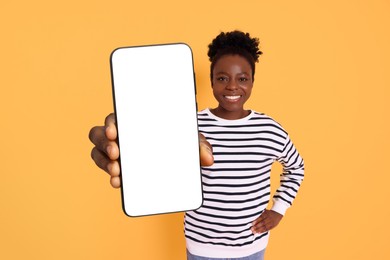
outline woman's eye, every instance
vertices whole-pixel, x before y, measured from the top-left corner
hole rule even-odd
[[[217,80],[220,81],[227,81],[227,78],[225,77],[218,77]]]
[[[238,80],[240,80],[240,82],[244,82],[248,81],[248,79],[244,77],[242,77]]]

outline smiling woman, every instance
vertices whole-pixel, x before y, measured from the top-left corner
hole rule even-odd
[[[259,49],[259,38],[251,38],[249,33],[244,33],[240,31],[234,31],[225,33],[223,32],[216,37],[209,46],[208,56],[211,62],[210,71],[211,82],[214,96],[219,104],[217,108],[211,111],[221,118],[230,119],[238,119],[248,115],[251,112],[243,110],[243,106],[250,96],[254,80],[255,68],[255,64],[262,53]]]
[[[303,179],[304,163],[285,130],[268,115],[244,109],[244,105],[251,95],[254,79],[255,63],[261,53],[258,48],[259,42],[257,38],[251,38],[249,34],[238,31],[219,34],[209,46],[209,55],[211,63],[211,82],[214,96],[219,103],[215,109],[204,109],[198,113],[198,124],[200,132],[210,144],[213,150],[214,165],[202,167],[203,197],[203,204],[199,209],[187,212],[185,218],[185,231],[188,260],[210,259],[228,259],[262,260],[269,236],[269,231],[278,225],[287,209],[292,203]],[[274,161],[278,161],[284,166],[280,186],[273,197],[273,207],[269,210],[265,209],[271,197],[270,188],[270,179],[271,167]]]
[[[245,103],[250,97],[253,85],[251,66],[247,60],[241,56],[237,55],[223,55],[216,63],[214,67],[213,74],[212,85],[214,97],[215,97],[219,104],[217,108],[211,110],[213,114],[225,119],[230,119],[230,120],[242,118],[248,115],[251,112],[243,109]]]

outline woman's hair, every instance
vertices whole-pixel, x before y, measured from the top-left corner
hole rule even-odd
[[[212,82],[213,76],[213,70],[216,63],[222,56],[227,55],[239,55],[245,58],[249,63],[252,69],[252,80],[254,80],[255,68],[255,63],[258,62],[259,57],[262,53],[259,49],[259,38],[251,38],[249,33],[245,33],[241,31],[236,30],[229,32],[221,32],[208,46],[208,57],[211,62],[210,71],[210,77]]]

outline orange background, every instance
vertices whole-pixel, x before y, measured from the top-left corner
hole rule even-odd
[[[91,144],[88,139],[89,128],[102,123],[105,116],[113,110],[108,56],[115,47],[156,43],[185,42],[191,45],[194,53],[200,109],[215,105],[209,83],[209,63],[206,55],[208,42],[221,31],[240,29],[260,37],[263,54],[257,68],[254,92],[248,107],[271,115],[287,129],[306,162],[306,178],[294,204],[278,227],[273,231],[266,255],[266,259],[390,259],[388,246],[390,230],[389,220],[390,174],[389,170],[390,54],[390,2],[386,0],[270,1],[135,1],[2,1],[0,8],[1,47],[0,52],[1,89],[0,102],[1,110],[0,259],[155,259],[166,260],[185,259],[185,249],[181,213],[132,219],[125,216],[121,211],[120,192],[110,187],[108,176],[96,167],[90,158]],[[281,166],[273,167],[273,179],[277,180]]]

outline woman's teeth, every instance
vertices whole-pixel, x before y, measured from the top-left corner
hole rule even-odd
[[[236,100],[240,98],[242,96],[224,96],[226,99],[231,100]]]

